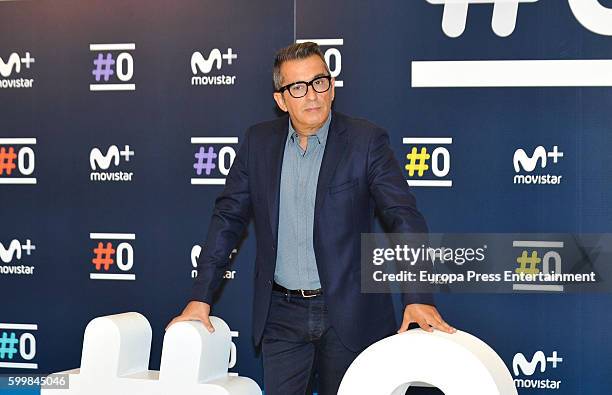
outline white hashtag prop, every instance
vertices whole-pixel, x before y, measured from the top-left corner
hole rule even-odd
[[[136,395],[140,394],[153,395],[182,394],[180,395],[262,395],[261,390],[256,382],[250,378],[228,375],[228,362],[230,358],[231,340],[230,329],[224,321],[216,317],[210,317],[216,332],[209,333],[200,322],[180,322],[171,326],[165,334],[161,360],[160,371],[148,370],[152,332],[149,322],[143,315],[133,312],[96,318],[89,323],[85,331],[80,369],[57,373],[69,375],[70,389],[43,389],[41,395]]]
[[[419,329],[415,329],[386,338],[372,345],[362,352],[350,366],[341,383],[338,395],[370,394],[403,395],[410,386],[421,386],[425,383],[436,387],[443,391],[445,395],[518,395],[510,373],[502,360],[493,349],[479,339],[465,332],[459,331],[453,334],[436,331],[429,333]]]
[[[506,37],[513,33],[516,23],[518,11],[519,3],[532,3],[539,0],[426,0],[431,4],[444,5],[442,24],[442,29],[446,35],[453,38],[458,37],[464,32],[467,20],[468,8],[470,4],[494,4],[492,20],[492,29],[499,37]]]

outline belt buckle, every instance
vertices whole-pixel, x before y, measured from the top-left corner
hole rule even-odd
[[[318,296],[316,294],[308,295],[305,294],[303,289],[300,289],[299,291],[303,298],[310,298]]]

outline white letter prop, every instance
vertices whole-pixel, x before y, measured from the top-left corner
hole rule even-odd
[[[572,11],[577,20],[587,29],[597,34],[602,35],[612,36],[612,9],[604,6],[597,0],[569,0],[569,4]]]
[[[403,394],[411,385],[416,386],[425,383],[435,386],[447,395],[518,395],[510,373],[502,360],[493,349],[479,339],[467,333],[460,331],[450,334],[435,330],[432,334],[419,329],[415,329],[380,340],[363,351],[350,366],[341,383],[338,395],[370,394],[393,395]]]
[[[261,395],[261,390],[255,381],[246,377],[228,375],[228,364],[230,359],[231,341],[230,328],[221,318],[209,317],[216,331],[210,334],[200,322],[193,321],[176,323],[169,328],[164,337],[160,371],[148,370],[152,331],[148,321],[142,314],[132,312],[96,318],[88,324],[85,331],[80,369],[56,373],[69,375],[69,389],[42,389],[41,395],[165,395],[170,394],[193,395]]]

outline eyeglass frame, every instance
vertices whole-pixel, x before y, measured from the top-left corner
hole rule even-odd
[[[323,76],[318,76],[314,78],[310,81],[297,81],[286,85],[279,88],[276,92],[281,94],[285,91],[289,91],[290,96],[294,98],[301,98],[307,96],[309,87],[312,87],[316,93],[323,93],[328,92],[332,85],[331,81],[333,77],[329,75],[321,75]],[[296,97],[291,93],[290,88],[298,84],[306,84],[306,93],[302,96]],[[327,79],[329,83],[329,87],[325,90],[321,92],[319,92],[314,88],[313,83],[320,79]]]

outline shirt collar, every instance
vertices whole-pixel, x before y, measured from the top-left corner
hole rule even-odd
[[[320,129],[312,136],[316,138],[319,143],[324,145],[326,141],[328,134],[329,128],[331,121],[331,110],[327,119]],[[291,142],[295,142],[295,138],[297,137],[297,133],[293,127],[289,117],[289,122],[288,131]]]

